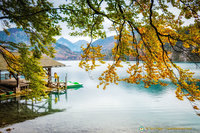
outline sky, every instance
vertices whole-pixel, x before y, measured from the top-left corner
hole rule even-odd
[[[89,42],[91,41],[91,38],[90,37],[78,36],[70,36],[69,33],[73,31],[68,28],[67,27],[65,23],[61,22],[58,24],[60,25],[62,29],[61,34],[61,36],[57,36],[54,38],[59,39],[61,37],[63,37],[74,43],[75,42],[79,41],[80,40],[85,40]],[[113,24],[107,19],[105,19],[104,26],[104,28],[106,32],[107,37],[112,36],[116,35],[115,34],[115,32],[111,31],[108,30],[108,28]],[[69,1],[71,0],[48,0],[54,4],[54,7],[58,7],[61,4],[65,4]],[[95,38],[93,41],[96,40]]]
[[[61,22],[58,24],[60,25],[62,29],[61,34],[61,36],[57,36],[54,38],[59,39],[61,37],[63,37],[74,43],[75,42],[79,40],[85,40],[89,42],[91,41],[91,38],[90,37],[78,36],[70,36],[69,33],[73,31],[68,28],[67,27],[65,23]],[[104,28],[106,32],[107,36],[107,37],[115,35],[115,32],[111,31],[108,30],[108,29],[111,25],[112,23],[108,20],[105,19]],[[94,38],[93,42],[95,40]]]

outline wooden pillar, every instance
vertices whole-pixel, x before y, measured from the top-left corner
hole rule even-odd
[[[0,71],[0,83],[1,81],[1,69]]]
[[[57,89],[59,89],[59,84],[60,86],[59,79],[59,75],[57,78]]]
[[[20,91],[20,77],[17,73],[17,85],[15,91],[15,93],[19,93]]]
[[[33,113],[34,109],[34,103],[32,98],[32,105],[31,103],[32,107],[31,105],[32,109],[31,107]]]
[[[50,93],[48,100],[48,111],[49,113],[52,109],[52,94]]]
[[[48,68],[48,86],[52,85],[51,84],[51,68]]]
[[[65,97],[66,103],[68,101],[67,92],[67,88],[66,90]]]

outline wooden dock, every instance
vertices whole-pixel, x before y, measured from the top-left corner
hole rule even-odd
[[[1,80],[0,85],[1,86],[2,86],[0,89],[3,90],[6,88],[9,90],[14,91],[16,91],[17,86],[18,88],[16,80],[13,78],[12,78],[10,79]],[[24,80],[26,79],[21,79],[19,80],[20,86],[20,90],[22,90],[28,88],[29,88],[29,81]]]
[[[6,93],[6,96],[9,96],[10,94],[17,95],[15,96],[20,95],[24,95],[24,93],[28,92],[26,91],[31,91],[31,88],[29,88],[30,82],[24,79],[20,79],[19,77],[17,81],[15,78],[10,78],[12,79],[5,79],[0,81],[0,97],[4,96]],[[67,89],[67,75],[66,73],[65,81],[59,82],[59,77],[56,81],[58,82],[52,82],[55,80],[53,80],[54,78],[53,77],[49,77],[49,78],[46,85],[47,86],[47,90],[46,88],[45,92],[59,91],[65,89]]]

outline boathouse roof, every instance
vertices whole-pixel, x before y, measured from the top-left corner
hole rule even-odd
[[[63,67],[66,65],[64,64],[52,59],[52,58],[47,57],[43,56],[40,60],[41,66],[45,68],[58,67]]]
[[[64,67],[65,65],[64,64],[54,60],[51,58],[44,56],[42,56],[40,60],[40,65],[45,68],[60,67]],[[2,71],[6,71],[7,69],[7,63],[3,57],[1,53],[0,55],[0,70]],[[15,55],[19,55],[19,53],[12,53]]]

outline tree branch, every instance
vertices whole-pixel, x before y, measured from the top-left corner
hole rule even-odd
[[[16,19],[21,19],[27,17],[28,17],[39,14],[40,13],[47,12],[51,10],[68,10],[73,12],[75,11],[71,9],[61,8],[57,7],[59,8],[55,8],[45,9],[41,10],[34,13],[29,14],[21,16],[12,15],[10,14],[11,12],[10,11],[6,9],[0,8],[1,10],[6,11],[7,14],[9,14]],[[0,17],[0,19],[9,19],[9,16],[2,16],[4,17]]]
[[[161,43],[163,52],[162,57],[163,55],[163,60],[165,64],[169,71],[170,70],[172,72],[173,72],[174,75],[176,76],[176,75],[169,67],[166,62],[165,59],[164,53],[165,54],[166,54],[167,57],[170,61],[173,66],[180,72],[178,68],[177,68],[169,57],[166,50],[165,51],[164,45],[159,35],[159,33],[157,29],[153,23],[152,21],[152,17],[153,13],[152,10],[154,2],[154,0],[151,0],[150,11],[150,18],[149,16],[150,20],[150,24],[154,29],[158,38],[159,42]],[[178,81],[178,78],[176,77],[177,79]]]
[[[116,23],[117,23],[117,22],[111,19],[110,18],[110,17],[103,13],[95,9],[92,5],[90,0],[87,0],[87,3],[90,8],[96,13],[94,14],[98,14],[103,16],[110,20],[111,22]]]

